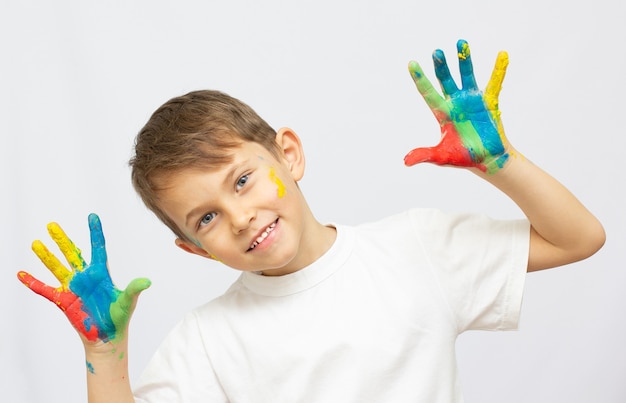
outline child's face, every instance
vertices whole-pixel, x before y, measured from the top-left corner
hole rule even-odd
[[[262,146],[256,143],[246,142],[234,149],[233,162],[214,171],[186,170],[167,179],[167,188],[159,193],[161,208],[193,242],[177,240],[177,245],[186,251],[217,260],[233,268],[245,271],[261,271],[265,274],[284,274],[295,271],[308,263],[300,248],[305,238],[307,223],[306,204],[296,184],[301,175],[292,168],[289,153],[283,160],[278,160]]]

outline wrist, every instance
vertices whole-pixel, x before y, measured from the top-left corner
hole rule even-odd
[[[110,402],[134,402],[130,384],[128,366],[127,342],[114,343],[108,342],[107,343],[91,344],[85,344],[85,361],[87,377],[88,395],[88,401],[91,403]]]
[[[486,154],[481,168],[487,175],[494,175],[506,168],[513,160],[517,159],[520,155],[508,142],[505,137],[501,137],[502,142],[501,147],[498,153],[493,154],[489,152],[489,148],[485,148]]]
[[[100,340],[96,342],[84,341],[83,344],[85,355],[90,357],[94,359],[107,359],[111,357],[116,357],[120,354],[125,354],[128,349],[128,343],[126,338],[120,340],[104,342]]]

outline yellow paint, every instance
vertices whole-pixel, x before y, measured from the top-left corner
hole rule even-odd
[[[63,289],[67,290],[72,274],[47,248],[41,241],[34,241],[31,247],[33,251],[51,272],[60,282]]]
[[[200,248],[206,252],[208,256],[207,255],[208,258],[216,261],[222,263],[220,259],[215,255],[211,252],[205,249],[204,248],[200,242],[200,241],[187,234],[186,234],[188,239],[192,241],[194,245],[195,245],[199,248]]]
[[[458,53],[458,57],[463,60],[466,60],[470,55],[470,51],[468,43],[463,43],[461,51]]]
[[[506,73],[509,62],[508,53],[505,51],[500,51],[497,56],[496,62],[489,81],[485,90],[483,98],[484,102],[494,121],[497,125],[497,129],[502,142],[508,150],[511,158],[523,157],[523,156],[508,146],[508,141],[505,134],[501,119],[501,113],[499,109],[499,96]]]
[[[493,118],[499,120],[498,99],[505,76],[509,61],[507,52],[500,52],[497,57],[496,62],[484,94],[484,100],[487,108],[492,114],[496,113],[498,115]]]
[[[277,194],[279,198],[281,198],[285,195],[286,191],[285,185],[283,183],[276,175],[275,170],[272,166],[269,172],[270,180],[277,184]]]
[[[84,261],[82,258],[81,252],[67,236],[58,224],[54,223],[50,223],[47,227],[50,235],[57,245],[73,269],[81,271],[84,269]]]

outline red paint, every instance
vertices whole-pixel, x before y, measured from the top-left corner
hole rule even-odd
[[[24,284],[38,294],[52,302],[63,311],[71,323],[84,337],[90,341],[94,341],[98,340],[98,331],[95,325],[90,326],[88,331],[85,324],[90,319],[86,312],[82,309],[83,305],[81,300],[74,294],[70,291],[64,290],[61,288],[54,288],[45,284],[26,272],[20,271],[17,278]]]
[[[453,165],[463,167],[475,167],[484,172],[487,170],[484,164],[480,164],[473,161],[469,152],[462,143],[458,132],[451,121],[442,124],[442,137],[439,144],[433,147],[416,148],[411,151],[405,156],[404,161],[405,165],[410,166],[424,162],[434,163],[440,165]],[[439,117],[435,111],[435,116]]]

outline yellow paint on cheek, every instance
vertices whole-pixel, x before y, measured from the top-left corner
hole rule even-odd
[[[187,235],[188,239],[189,239],[199,248],[203,249],[208,254],[208,258],[217,261],[221,263],[221,260],[215,255],[209,251],[205,249],[204,248],[200,241],[194,238],[189,235]]]
[[[285,185],[283,183],[276,175],[275,170],[272,166],[269,173],[270,179],[271,180],[277,185],[277,194],[279,198],[281,198],[285,195],[286,191]]]

